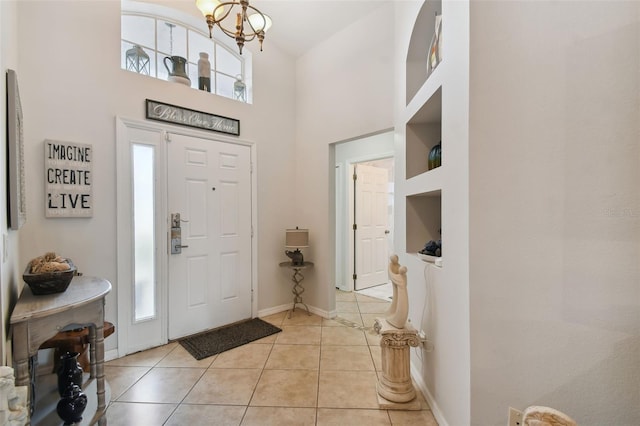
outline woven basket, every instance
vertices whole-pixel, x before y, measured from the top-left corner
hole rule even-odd
[[[67,259],[66,262],[70,265],[70,269],[65,271],[58,271],[35,274],[29,272],[31,264],[28,265],[23,274],[23,279],[29,286],[34,295],[44,295],[65,292],[77,270],[77,269],[71,260]]]

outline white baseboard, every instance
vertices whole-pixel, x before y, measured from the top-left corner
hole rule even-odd
[[[258,317],[263,317],[279,313],[291,309],[293,305],[292,303],[288,303],[290,304],[286,304],[273,307],[258,311]]]
[[[105,356],[104,358],[105,362],[113,360],[119,358],[119,353],[117,348],[105,352]]]
[[[446,420],[433,397],[430,392],[424,381],[421,373],[412,361],[410,366],[411,370],[411,375],[413,380],[418,387],[420,391],[421,391],[430,407],[434,417],[436,420],[439,426],[449,426]]]
[[[323,318],[329,319],[333,317],[329,315],[332,314],[328,311],[317,308],[313,306],[309,306],[309,309],[311,312],[312,313],[322,317]],[[335,317],[335,314],[332,316]]]
[[[291,310],[293,307],[293,303],[289,303],[287,304],[281,305],[273,307],[258,311],[258,317],[263,317],[279,313],[285,311]],[[310,312],[317,315],[327,319],[335,317],[336,315],[335,311],[331,311],[331,312],[320,309],[313,306],[308,305]],[[304,308],[299,307],[296,309],[302,309],[304,312]]]

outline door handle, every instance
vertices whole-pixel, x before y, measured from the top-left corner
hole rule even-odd
[[[383,233],[388,234],[391,232],[389,230],[384,230],[386,231]]]
[[[182,245],[181,243],[181,239],[179,235],[177,236],[174,234],[171,239],[170,244],[170,253],[173,254],[179,254],[182,252],[182,248],[187,248],[190,246],[186,245]]]
[[[171,223],[170,246],[170,254],[180,254],[183,248],[187,248],[190,246],[181,244],[181,222],[189,222],[188,220],[184,220],[180,218],[180,213],[171,213]]]

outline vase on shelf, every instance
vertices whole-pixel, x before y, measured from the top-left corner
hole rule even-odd
[[[79,352],[67,352],[60,356],[60,366],[57,372],[58,380],[58,391],[60,396],[62,396],[72,384],[80,386],[82,385],[82,380],[83,370],[78,360]]]
[[[442,15],[435,15],[435,24],[434,33],[432,37],[427,58],[427,74],[430,74],[438,65],[442,59]]]
[[[441,166],[441,144],[440,142],[432,148],[429,153],[428,160],[428,170],[432,170],[433,169]]]
[[[204,91],[211,92],[211,65],[206,52],[199,52],[200,59],[198,61],[198,89]]]
[[[59,417],[63,420],[65,425],[70,425],[78,423],[82,420],[82,415],[86,408],[88,400],[87,396],[82,391],[78,385],[74,384],[68,386],[64,392],[56,407],[56,411]]]

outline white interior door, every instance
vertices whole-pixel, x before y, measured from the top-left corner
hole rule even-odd
[[[246,146],[208,140],[183,135],[171,134],[168,146],[168,216],[179,212],[181,219],[182,253],[169,255],[168,310],[168,339],[174,339],[245,319],[251,317],[252,278],[251,269],[251,169],[250,148]]]
[[[355,184],[355,204],[354,204],[356,224],[355,239],[355,290],[359,290],[387,282],[388,246],[387,241],[388,223],[388,171],[382,168],[359,164],[355,168],[356,179]]]

